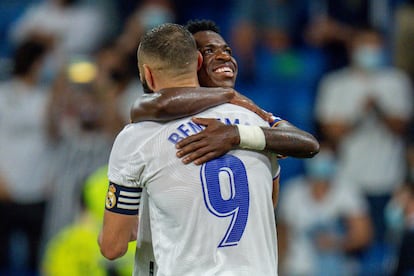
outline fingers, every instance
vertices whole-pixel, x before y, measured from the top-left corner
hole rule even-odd
[[[214,118],[200,118],[196,117],[191,120],[197,124],[205,126],[204,130],[196,134],[187,137],[183,139],[176,144],[177,152],[176,154],[178,158],[182,158],[182,163],[187,164],[193,162],[198,165],[220,156],[230,150],[233,146],[231,136],[229,136],[229,127],[220,122]],[[234,128],[230,126],[230,132]]]
[[[197,165],[199,165],[221,155],[218,152],[212,151],[207,147],[201,147],[195,150],[191,150],[189,154],[187,156],[184,154],[180,156],[185,156],[182,160],[183,163],[186,164],[193,162]]]
[[[199,134],[192,135],[187,137],[180,141],[175,145],[177,149],[182,149],[190,144],[194,143],[204,138],[204,134],[202,133],[197,133]]]
[[[204,142],[201,140],[196,140],[189,142],[177,151],[176,155],[180,158],[186,155],[196,151],[203,147],[207,146],[206,142]],[[188,139],[184,139],[186,140]],[[188,141],[184,141],[186,142]]]
[[[195,134],[185,138],[177,143],[176,146],[177,149],[181,149],[186,146],[194,142],[198,141],[202,139],[205,139],[208,134],[208,132],[202,131],[202,132]],[[191,120],[195,123],[206,126],[207,127],[213,123],[217,123],[217,119],[207,118],[201,118],[195,117]]]

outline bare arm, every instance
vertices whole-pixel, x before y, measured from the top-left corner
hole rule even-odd
[[[371,242],[372,234],[372,230],[370,222],[369,217],[363,214],[361,215],[355,215],[345,218],[347,228],[345,236],[338,236],[337,234],[320,232],[315,238],[316,245],[320,250],[325,251],[334,249],[338,249],[345,252],[350,252],[361,249],[365,247]]]
[[[285,121],[281,121],[276,127],[270,128],[262,128],[264,132],[266,140],[266,150],[282,155],[300,158],[309,158],[315,156],[319,151],[319,144],[315,137],[309,133],[300,129],[289,123]]]
[[[214,119],[200,118],[192,118],[195,123],[207,126],[204,130],[194,135],[187,137],[176,144],[177,150],[177,156],[186,164],[193,162],[198,165],[220,156],[239,145],[240,139],[237,127],[233,125],[226,125]],[[319,152],[319,143],[312,135],[284,121],[272,128],[262,128],[264,132],[266,140],[266,145],[265,150],[281,155],[302,158],[310,158]]]
[[[271,113],[266,112],[254,104],[251,100],[232,89],[228,88],[211,88],[203,87],[193,88],[183,87],[181,88],[171,88],[162,90],[152,94],[147,94],[135,102],[131,110],[131,120],[133,123],[147,120],[154,121],[167,121],[188,116],[193,115],[214,106],[225,103],[232,103],[246,108],[256,113],[265,120],[270,120]]]
[[[127,252],[128,248],[128,243],[131,241],[136,240],[138,220],[138,216],[134,215],[125,215],[112,212],[105,210],[102,230],[99,235],[98,242],[102,255],[108,259],[113,260],[122,256]]]
[[[346,223],[348,228],[347,234],[342,242],[344,251],[351,251],[358,250],[367,246],[370,242],[372,238],[372,229],[370,220],[367,215],[358,215],[356,216],[351,216],[346,219]]]
[[[6,201],[10,199],[9,191],[6,184],[6,180],[2,175],[0,171],[0,201]]]
[[[402,136],[405,135],[409,122],[409,120],[404,118],[399,117],[394,115],[387,114],[381,107],[375,99],[369,98],[367,101],[367,109],[372,109],[375,113],[381,120],[386,127],[392,132],[396,135]]]

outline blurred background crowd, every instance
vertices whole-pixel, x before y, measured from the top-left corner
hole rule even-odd
[[[223,37],[233,49],[239,68],[236,90],[250,98],[263,108],[314,134],[321,143],[321,153],[311,160],[288,158],[280,161],[282,167],[280,200],[276,212],[278,227],[280,275],[414,275],[414,129],[413,125],[414,35],[414,1],[406,0],[159,0],[2,0],[0,5],[0,211],[2,218],[0,226],[0,275],[131,275],[133,252],[117,262],[106,262],[100,255],[96,240],[103,209],[103,199],[107,187],[106,166],[114,137],[129,120],[130,105],[143,93],[136,66],[136,51],[140,35],[148,29],[164,22],[184,24],[190,19],[212,19],[219,25]]]

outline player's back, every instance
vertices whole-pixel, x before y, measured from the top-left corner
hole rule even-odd
[[[201,127],[191,122],[191,117],[163,124],[147,122],[132,125],[126,131],[127,135],[136,137],[135,143],[140,157],[145,165],[140,169],[138,182],[146,186],[149,197],[151,229],[154,252],[158,267],[158,275],[277,275],[276,233],[273,207],[271,198],[272,190],[272,166],[268,156],[258,152],[243,150],[234,150],[223,156],[198,167],[194,164],[184,165],[176,155],[175,143],[185,137],[201,131]],[[217,118],[226,123],[235,123],[266,126],[266,123],[253,113],[237,106],[226,104],[208,110],[198,115],[200,117]]]

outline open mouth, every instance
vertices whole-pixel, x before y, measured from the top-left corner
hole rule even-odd
[[[225,65],[226,66],[221,66],[213,70],[213,72],[227,77],[232,77],[234,76],[234,72],[233,68],[230,67]]]

